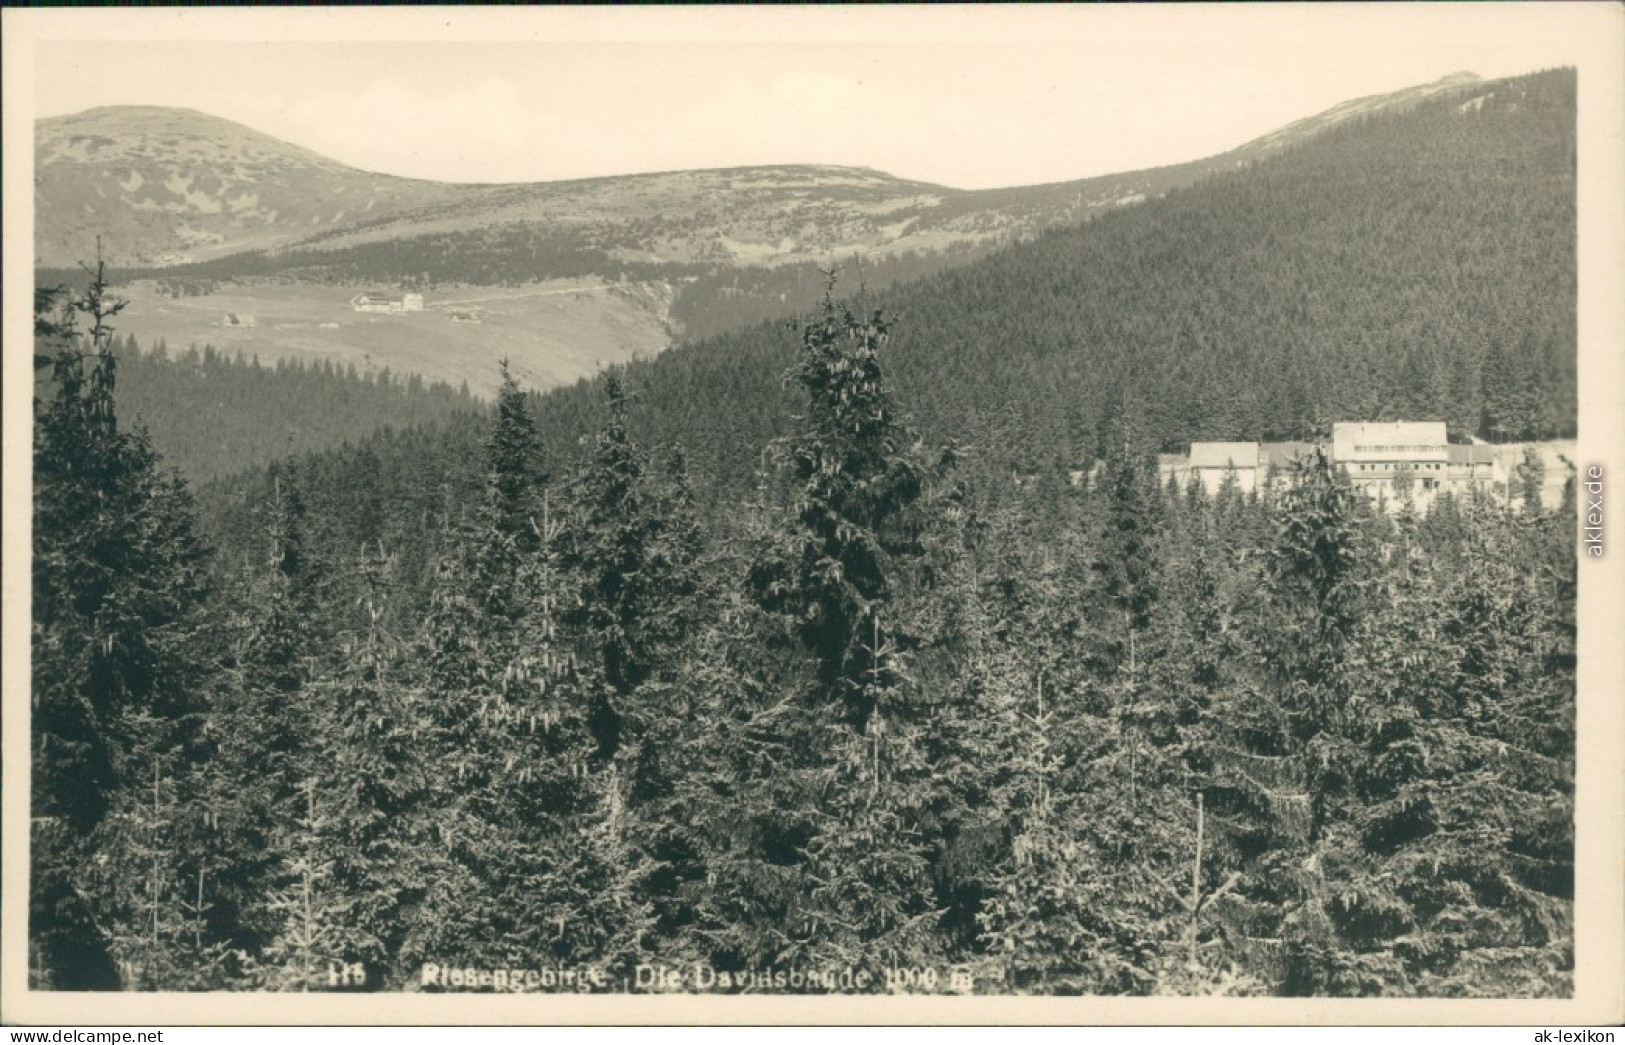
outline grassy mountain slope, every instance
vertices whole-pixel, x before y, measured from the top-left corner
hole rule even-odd
[[[115,106],[39,121],[35,127],[36,265],[67,267],[94,256],[99,235],[112,258],[121,264],[167,265],[239,251],[271,247],[351,217],[395,211],[465,195],[461,187],[362,172],[241,125],[192,110],[139,106]]]
[[[574,382],[602,367],[664,350],[672,337],[666,318],[673,292],[660,283],[607,286],[596,280],[557,281],[520,288],[439,288],[427,294],[423,312],[384,314],[355,311],[350,300],[371,285],[251,281],[210,284],[206,294],[165,294],[162,281],[142,280],[120,283],[116,292],[130,304],[119,318],[119,328],[146,343],[164,340],[171,345],[212,344],[223,351],[305,363],[329,362],[371,375],[388,370],[458,387],[465,383],[478,396],[495,391],[497,360],[510,357],[517,377],[531,387],[545,388]]]
[[[976,260],[1010,243],[1138,205],[1220,173],[1240,170],[1370,113],[1403,111],[1431,97],[1471,93],[1475,78],[1465,74],[1399,92],[1351,101],[1219,156],[1168,167],[1062,183],[967,192],[897,179],[876,171],[820,165],[680,172],[521,185],[448,185],[364,173],[239,125],[187,110],[119,106],[40,122],[37,128],[38,260],[70,268],[37,271],[41,285],[78,281],[71,264],[92,255],[99,235],[128,306],[120,328],[146,342],[213,343],[226,352],[405,373],[490,394],[498,358],[508,357],[520,381],[544,389],[570,383],[606,367],[658,354],[678,339],[698,340],[807,310],[821,294],[821,267],[842,264],[846,285],[880,290]],[[428,310],[399,316],[358,315],[347,304],[354,293],[379,287],[423,291]]]
[[[145,107],[109,107],[39,122],[36,129],[39,265],[70,265],[90,255],[98,232],[120,265],[167,266],[214,259],[209,275],[321,270],[370,281],[421,276],[480,283],[478,265],[498,281],[613,273],[616,265],[753,266],[824,260],[836,255],[942,251],[1005,243],[1154,197],[1218,171],[1234,169],[1316,135],[1354,115],[1410,107],[1426,96],[1470,88],[1470,73],[1432,84],[1352,102],[1219,156],[1167,167],[1044,185],[969,191],[906,180],[868,169],[805,165],[686,171],[512,185],[458,185],[364,173],[231,122],[191,111]]]

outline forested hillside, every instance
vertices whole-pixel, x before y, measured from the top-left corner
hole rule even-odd
[[[881,308],[899,322],[889,353],[899,392],[923,434],[972,448],[968,467],[980,474],[1064,476],[1098,458],[1125,417],[1148,447],[1174,451],[1197,439],[1306,439],[1325,435],[1333,420],[1445,419],[1455,440],[1474,435],[1497,441],[1573,436],[1576,411],[1574,73],[1561,70],[1483,86],[1482,103],[1454,99],[1348,123],[1272,160],[928,278],[865,294],[862,307]],[[787,428],[795,403],[781,379],[795,340],[779,319],[689,344],[626,367],[624,381],[639,394],[638,428],[646,439],[685,446],[702,503],[725,503],[752,490],[764,447]],[[818,276],[805,266],[707,279],[704,292],[733,303],[732,319],[817,296]],[[567,465],[596,421],[596,393],[585,383],[545,395],[537,410],[545,455]],[[847,261],[838,291],[853,296],[878,270]]]
[[[842,287],[881,290],[973,262],[994,249],[961,243],[944,252],[913,252],[875,256],[833,257],[826,264],[804,263],[758,268],[716,269],[687,278],[679,285],[670,316],[685,341],[698,342],[742,329],[802,315],[817,307],[831,271],[836,273]]]
[[[264,366],[258,359],[229,356],[207,345],[174,352],[158,343],[143,351],[131,335],[116,345],[123,414],[146,425],[154,445],[194,483],[203,483],[288,457],[353,443],[386,428],[415,428],[440,423],[460,413],[483,414],[486,408],[464,389],[455,390],[441,383],[427,384],[414,375],[358,374],[353,366],[341,370],[326,362],[306,364],[295,359]]]
[[[1101,452],[1103,432],[1128,415],[1157,446],[1173,451],[1194,439],[1306,439],[1338,419],[1444,418],[1454,438],[1520,439],[1573,436],[1575,424],[1574,79],[1569,70],[1468,87],[1402,111],[1352,118],[1242,168],[960,267],[973,248],[862,259],[836,257],[843,295],[867,288],[873,305],[904,321],[893,349],[895,376],[924,432],[978,447],[981,467],[1006,472],[1074,470]],[[691,343],[628,370],[651,435],[688,446],[703,488],[718,480],[724,493],[746,488],[762,445],[781,430],[788,403],[778,380],[789,351],[782,320],[815,304],[824,280],[812,264],[751,268],[617,262],[594,245],[516,225],[359,245],[337,254],[293,251],[163,271],[181,283],[264,271],[264,278],[375,278],[416,286],[446,281],[522,282],[552,269],[672,282],[670,321]],[[258,411],[229,411],[221,440],[235,450],[203,468],[160,427],[157,445],[182,456],[189,475],[200,478],[271,460],[287,448],[287,421]],[[191,401],[201,381],[150,382],[134,377],[132,406],[144,415],[190,417],[216,410],[219,400]],[[548,447],[573,446],[583,433],[590,392],[580,387],[551,398],[541,417]],[[350,435],[366,432],[372,414],[323,410]],[[397,427],[436,416],[429,398],[395,412]],[[292,448],[316,448],[322,424],[310,423]]]

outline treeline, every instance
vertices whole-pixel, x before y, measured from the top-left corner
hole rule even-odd
[[[162,339],[142,351],[132,334],[110,346],[118,360],[121,412],[147,427],[153,444],[194,483],[204,483],[291,456],[350,445],[379,430],[440,425],[462,414],[483,415],[487,408],[464,387],[454,389],[442,382],[426,382],[418,375],[395,375],[386,368],[371,373],[329,360],[280,359],[268,366],[253,357],[223,352],[209,345],[172,352]]]
[[[592,967],[623,991],[637,963],[700,964],[732,973],[867,971],[866,990],[943,990],[946,984],[888,979],[887,969],[961,969],[982,993],[1563,997],[1573,990],[1574,555],[1572,513],[1439,499],[1428,516],[1372,516],[1344,474],[1316,456],[1263,497],[1159,487],[1146,440],[1124,424],[1096,478],[989,499],[960,447],[918,437],[902,419],[881,362],[895,342],[884,317],[826,302],[803,324],[785,378],[799,403],[725,530],[697,515],[683,453],[638,442],[631,425],[646,406],[611,373],[596,385],[595,432],[578,464],[551,472],[532,406],[508,378],[473,469],[478,484],[414,534],[424,598],[403,598],[401,543],[325,544],[317,535],[336,490],[303,463],[269,475],[243,552],[213,576],[183,486],[117,417],[110,303],[99,280],[75,304],[81,330],[43,316],[39,335],[52,380],[36,423],[30,981],[35,988],[320,990],[357,965],[368,989],[423,989],[422,964],[490,969]]]
[[[153,268],[120,266],[109,271],[112,284],[144,279],[188,283],[221,282],[244,279],[279,279],[300,282],[347,284],[360,282],[419,286],[458,285],[516,286],[542,280],[625,273],[635,279],[668,278],[683,267],[618,261],[597,243],[599,236],[590,228],[566,230],[515,223],[325,248],[306,247],[240,253],[182,265]],[[46,269],[39,272],[39,281],[68,281],[66,271]]]

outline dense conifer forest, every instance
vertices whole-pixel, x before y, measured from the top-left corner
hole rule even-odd
[[[440,427],[462,412],[483,415],[487,408],[464,388],[454,389],[441,382],[426,382],[416,375],[394,375],[387,368],[371,373],[358,373],[354,365],[338,366],[328,360],[278,360],[268,363],[222,352],[209,345],[172,352],[163,342],[142,349],[131,334],[112,346],[118,359],[121,413],[145,425],[155,446],[193,482],[204,483],[289,457],[357,442],[381,430]]]
[[[1127,427],[1095,482],[987,507],[962,478],[957,448],[923,443],[901,418],[883,369],[888,321],[829,301],[804,324],[788,380],[804,405],[730,529],[702,523],[681,453],[641,445],[630,432],[639,403],[613,373],[599,381],[598,431],[581,463],[553,475],[539,465],[540,431],[526,397],[508,380],[467,491],[442,490],[411,543],[323,541],[306,492],[335,503],[318,458],[273,469],[239,548],[208,548],[183,482],[117,414],[111,302],[97,282],[59,319],[40,319],[51,389],[37,424],[34,586],[34,805],[30,975],[36,988],[321,990],[354,967],[372,989],[440,989],[426,968],[570,969],[609,990],[637,989],[640,965],[683,966],[690,990],[723,973],[752,990],[808,989],[863,969],[868,990],[936,990],[955,976],[980,991],[1109,994],[1534,996],[1568,994],[1572,978],[1573,536],[1566,512],[1444,499],[1427,515],[1376,516],[1323,456],[1301,461],[1290,485],[1261,497],[1164,488]],[[395,515],[356,491],[355,518]]]
[[[1575,507],[1543,508],[1531,473],[1511,503],[1444,496],[1382,514],[1320,453],[1258,492],[1160,484],[1154,454],[1191,437],[1309,436],[1331,419],[1445,416],[1455,437],[1570,434],[1574,426],[1573,73],[1506,81],[1476,110],[1443,103],[1343,127],[1274,160],[883,292],[826,284],[799,317],[720,335],[540,397],[507,376],[491,410],[442,389],[218,357],[159,360],[126,342],[105,273],[36,300],[29,983],[61,990],[702,990],[1387,997],[1563,997],[1574,991]],[[205,481],[187,395],[135,410],[144,379],[209,388],[223,411],[261,409],[270,440],[295,416],[336,427],[419,409],[418,424],[319,429],[328,445]]]

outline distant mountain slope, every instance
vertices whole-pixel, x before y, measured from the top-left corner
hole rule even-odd
[[[98,234],[121,264],[165,265],[277,245],[347,219],[410,208],[466,195],[460,187],[362,172],[238,124],[192,110],[118,105],[40,121],[36,124],[36,264],[68,266],[93,255]]]
[[[1032,481],[1058,483],[1127,432],[1143,451],[1181,448],[1191,439],[1308,438],[1336,420],[1444,418],[1457,440],[1471,434],[1506,440],[1572,435],[1576,412],[1575,75],[1570,69],[1485,84],[1396,113],[1352,119],[1277,157],[1075,229],[1059,230],[976,262],[868,297],[894,325],[881,359],[900,403],[930,442],[960,441],[971,453],[960,474],[983,479],[992,495]],[[644,444],[681,442],[700,491],[725,516],[751,495],[767,441],[786,432],[804,405],[782,379],[796,352],[796,334],[777,321],[680,347],[624,370],[637,399],[631,424]],[[397,462],[388,443],[373,440],[366,461],[328,454],[326,466],[347,474],[412,475],[409,484],[377,495],[404,498],[458,479],[435,462],[465,460],[478,453],[477,434],[450,432],[446,448]],[[585,382],[538,397],[538,412],[550,470],[561,475],[601,421],[602,396]],[[211,490],[210,500],[241,498],[245,475]]]
[[[1249,142],[1229,155],[1242,162],[1259,159],[1270,153],[1311,138],[1348,120],[1373,115],[1380,112],[1404,112],[1418,104],[1441,95],[1473,93],[1484,81],[1474,73],[1463,71],[1444,77],[1437,81],[1386,94],[1368,96],[1343,102],[1323,112],[1292,123],[1276,131]]]
[[[904,180],[874,170],[808,165],[686,171],[516,185],[453,185],[365,173],[236,124],[189,110],[116,106],[40,121],[36,128],[37,265],[68,267],[92,253],[99,233],[118,265],[167,266],[272,250],[271,257],[222,263],[215,275],[297,269],[323,263],[368,280],[463,272],[470,257],[511,248],[513,263],[499,271],[504,279],[610,274],[616,264],[752,266],[826,260],[833,256],[952,250],[1001,244],[1150,198],[1312,138],[1350,116],[1413,105],[1425,96],[1471,88],[1468,73],[1435,84],[1351,102],[1220,156],[1163,168],[1036,186],[969,191]]]
[[[1575,420],[1574,73],[1557,71],[1449,92],[1404,111],[1359,115],[1251,167],[1231,171],[1076,229],[1057,230],[924,280],[871,294],[896,325],[884,359],[904,405],[933,440],[957,438],[973,446],[982,469],[1007,474],[1076,468],[1126,416],[1149,445],[1173,448],[1192,438],[1304,437],[1331,420],[1440,417],[1454,433],[1506,438],[1571,434]],[[635,424],[649,441],[683,441],[701,483],[723,493],[748,488],[764,442],[780,432],[797,405],[779,380],[794,351],[794,336],[776,321],[688,345],[628,368],[628,381],[640,392]],[[578,384],[541,398],[549,453],[567,458],[598,421],[598,397]],[[244,413],[242,440],[261,461],[281,455],[284,431]],[[151,388],[179,416],[207,382],[187,381]],[[725,289],[743,301],[766,296],[747,276],[794,270],[756,268]]]

